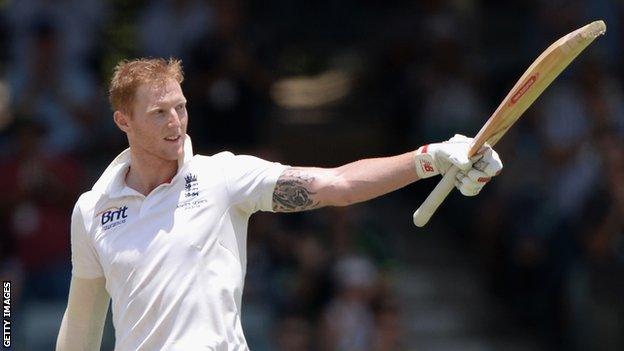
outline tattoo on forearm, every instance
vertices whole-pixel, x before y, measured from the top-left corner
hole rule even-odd
[[[314,199],[315,192],[311,192],[310,188],[315,179],[314,177],[302,171],[293,168],[285,170],[278,180],[273,195],[273,210],[276,212],[293,212],[309,210],[319,207],[319,202]]]

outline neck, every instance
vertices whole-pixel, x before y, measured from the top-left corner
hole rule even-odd
[[[178,162],[164,160],[153,157],[147,157],[138,155],[131,151],[132,159],[130,168],[126,176],[126,184],[131,188],[146,196],[158,186],[164,183],[168,183],[173,178],[177,171],[178,167]]]

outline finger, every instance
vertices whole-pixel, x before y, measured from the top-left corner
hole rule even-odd
[[[471,162],[473,162],[473,167],[475,163],[479,161],[483,158],[483,155],[481,154],[476,154],[470,158]]]
[[[493,150],[491,146],[487,143],[486,143],[484,144],[483,144],[476,154],[477,155],[482,155],[489,150]]]
[[[439,151],[440,153],[439,155],[446,159],[456,166],[462,170],[467,170],[472,166],[472,162],[468,156],[468,154],[470,147],[470,139],[460,135],[456,135],[448,141],[444,142],[444,147],[441,147]]]
[[[467,154],[462,155],[456,154],[452,155],[449,159],[452,163],[462,170],[465,171],[469,170],[472,166],[472,162],[468,156]]]
[[[466,172],[462,171],[458,171],[460,172],[457,172],[456,177],[455,175],[457,181],[460,183],[461,183],[466,176]]]
[[[473,168],[473,169],[469,170],[467,174],[468,177],[473,181],[477,183],[485,184],[491,180],[491,177],[486,174],[486,173],[479,170]]]
[[[497,153],[491,149],[487,149],[484,153],[482,158],[473,164],[473,168],[474,168],[485,173],[490,177],[498,175],[501,171],[503,167],[502,161]]]
[[[470,195],[466,195],[470,193],[471,192],[468,192],[466,187],[463,182],[463,180],[466,176],[466,174],[462,171],[461,171],[456,174],[454,186],[458,189],[461,193],[466,196],[472,196]]]
[[[462,183],[459,188],[460,192],[465,196],[474,196],[476,195],[480,192],[483,187],[483,185],[479,186],[475,186],[475,183],[470,182],[468,183]]]
[[[462,194],[466,196],[473,196],[478,194],[485,184],[474,180],[468,175],[464,172],[459,171],[456,177],[456,182],[455,184]]]
[[[463,195],[469,197],[476,196],[480,192],[480,188],[479,190],[468,190],[464,188],[461,188],[459,189],[462,194]]]
[[[482,159],[480,159],[473,164],[473,168],[483,172],[487,167],[487,162]]]
[[[454,142],[460,142],[469,143],[473,140],[472,139],[463,135],[459,134],[455,134],[449,141]]]

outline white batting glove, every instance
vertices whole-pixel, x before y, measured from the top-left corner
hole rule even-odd
[[[420,179],[431,177],[440,174],[444,175],[453,164],[461,170],[457,173],[455,185],[461,192],[464,196],[472,196],[477,195],[486,183],[494,176],[500,173],[503,166],[499,156],[489,145],[484,145],[477,155],[471,158],[467,156],[471,145],[472,139],[462,135],[457,134],[446,142],[425,145],[416,150],[415,157],[416,170]]]

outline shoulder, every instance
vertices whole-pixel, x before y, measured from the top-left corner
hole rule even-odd
[[[229,151],[223,151],[213,155],[205,155],[197,154],[193,156],[193,161],[200,164],[213,163],[218,163],[231,161],[237,157],[236,155]]]
[[[224,151],[211,156],[195,155],[193,159],[196,167],[213,172],[217,170],[223,173],[233,175],[242,175],[260,173],[276,170],[282,170],[287,167],[278,162],[267,161],[267,160],[251,155],[238,155],[228,151]]]
[[[203,168],[218,169],[226,170],[234,167],[248,165],[253,164],[253,160],[261,160],[255,156],[245,155],[238,155],[233,153],[229,151],[223,151],[210,156],[200,155],[196,155],[192,158],[195,165]]]
[[[192,169],[200,173],[208,172],[212,174],[216,171],[220,172],[227,168],[227,166],[235,156],[235,155],[230,152],[225,151],[217,154],[211,155],[205,155],[197,154],[193,156],[191,163],[191,169]]]
[[[89,190],[89,191],[82,193],[79,197],[75,204],[75,209],[79,209],[82,212],[86,212],[91,211],[95,208],[96,204],[101,197],[100,193],[94,190]]]
[[[92,220],[95,214],[95,209],[98,203],[102,197],[102,194],[94,190],[90,190],[80,195],[78,199],[75,204],[72,215],[72,221],[81,221],[85,228],[89,228]]]

